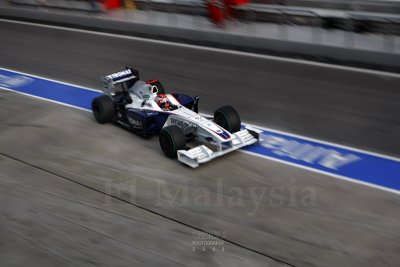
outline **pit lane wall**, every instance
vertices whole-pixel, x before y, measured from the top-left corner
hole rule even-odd
[[[294,57],[332,63],[376,69],[395,72],[400,72],[400,54],[385,52],[363,50],[352,48],[338,47],[334,47],[309,43],[263,38],[251,36],[238,35],[221,31],[212,31],[205,29],[181,28],[162,25],[155,25],[123,21],[119,21],[89,16],[84,16],[69,14],[65,14],[42,11],[7,7],[0,7],[0,18],[40,23],[59,26],[113,33],[186,43],[251,52],[269,54],[288,57]]]

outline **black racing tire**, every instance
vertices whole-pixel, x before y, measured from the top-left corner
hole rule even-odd
[[[231,133],[234,133],[241,130],[241,121],[240,117],[238,113],[233,107],[229,106],[225,106],[218,108],[214,113],[214,122],[226,130]]]
[[[185,136],[183,132],[179,127],[175,125],[171,125],[171,126],[164,127],[161,131],[159,136],[159,140],[161,148],[166,155],[170,158],[175,158],[177,155],[177,151],[186,149],[186,140]]]
[[[157,80],[156,81],[149,83],[152,85],[156,86],[158,90],[158,94],[165,94],[165,90],[161,82]]]
[[[110,96],[104,95],[103,95],[93,99],[92,104],[92,111],[95,118],[97,122],[101,123],[105,123],[113,121],[115,119],[116,113],[114,103]]]

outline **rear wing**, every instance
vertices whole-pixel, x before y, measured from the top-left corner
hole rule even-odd
[[[113,95],[115,92],[115,85],[125,83],[126,87],[127,88],[122,88],[123,90],[127,89],[133,85],[138,79],[139,81],[139,72],[136,70],[132,68],[127,67],[126,69],[121,71],[110,74],[106,76],[101,77],[103,85],[103,92],[107,95]]]

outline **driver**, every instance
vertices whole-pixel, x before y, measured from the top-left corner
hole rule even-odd
[[[159,107],[165,111],[169,111],[172,106],[170,102],[165,94],[158,94],[155,100]]]

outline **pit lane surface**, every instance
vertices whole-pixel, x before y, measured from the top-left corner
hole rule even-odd
[[[204,168],[193,171],[165,158],[161,155],[156,141],[146,141],[112,126],[100,126],[94,123],[89,114],[37,101],[8,92],[2,92],[2,120],[1,152],[64,176],[104,192],[108,188],[110,193],[190,225],[211,231],[224,231],[228,239],[247,247],[303,266],[336,266],[340,264],[346,266],[386,266],[394,265],[398,260],[398,211],[399,196],[362,186],[336,180],[320,175],[237,153],[230,155],[223,160],[212,162]],[[89,78],[79,77],[88,74],[75,63],[76,69],[68,69],[69,81],[90,85]],[[34,60],[34,48],[24,47],[33,54],[25,60],[25,68],[37,61],[45,63],[51,56]],[[55,72],[67,70],[59,66],[64,64],[56,60],[48,74],[55,79]],[[260,196],[264,189],[268,191],[257,209],[253,199]],[[113,62],[114,68],[105,67],[106,72],[117,71],[124,62]],[[212,197],[210,203],[205,203],[207,188]],[[273,188],[278,188],[277,196],[270,193]],[[307,192],[315,192],[315,203],[311,196]],[[224,197],[221,202],[217,198],[221,192]],[[150,77],[158,76],[147,69]],[[18,60],[18,54],[7,54]],[[18,112],[22,107],[30,113]],[[185,199],[185,190],[189,190],[188,199]],[[137,190],[132,194],[132,183]],[[61,50],[70,50],[61,44]],[[213,99],[224,104],[223,99]],[[232,98],[233,92],[225,98]],[[180,60],[187,60],[185,55]]]
[[[95,88],[100,88],[99,76],[120,70],[122,66],[131,65],[139,69],[144,79],[158,78],[168,90],[201,96],[200,111],[211,113],[218,107],[228,104],[235,106],[243,116],[243,121],[355,147],[399,156],[400,139],[397,135],[400,131],[400,93],[400,77],[377,75],[316,66],[250,57],[133,40],[10,23],[1,21],[0,26],[1,43],[0,48],[1,67],[8,68],[42,76]]]
[[[210,266],[244,266],[285,266],[263,256],[219,239],[205,239],[216,243],[217,253],[201,252],[202,245],[192,245],[192,241],[202,241],[200,232],[119,200],[95,191],[14,159],[0,155],[0,198],[2,203],[0,213],[0,237],[1,266],[147,266]]]

